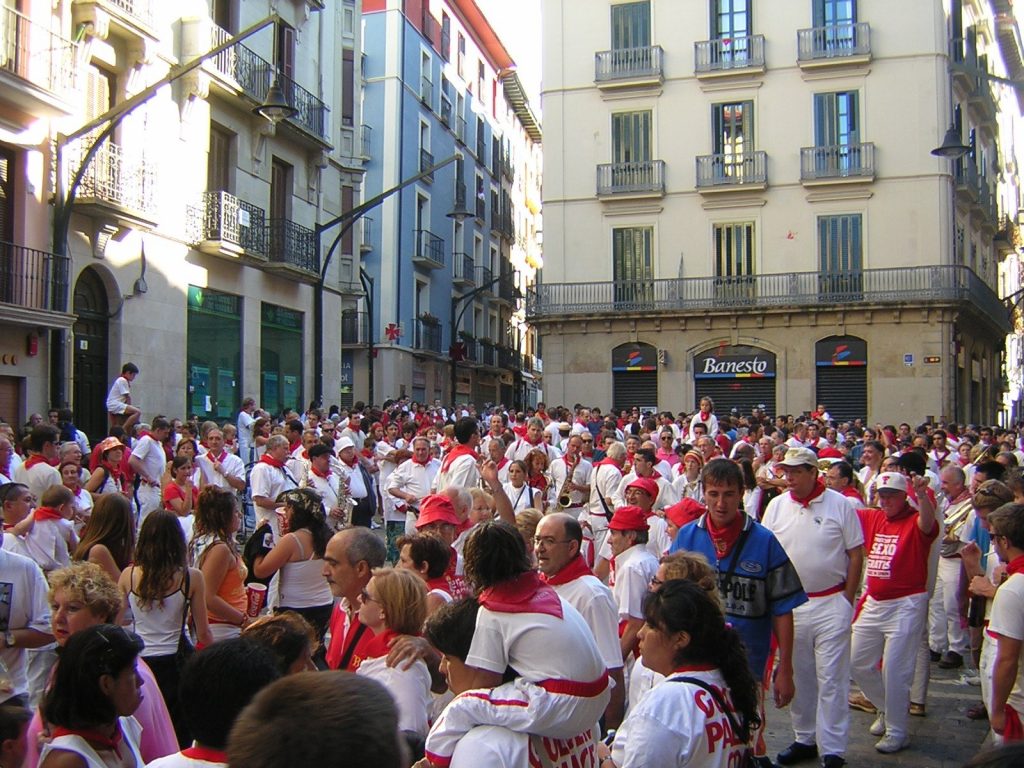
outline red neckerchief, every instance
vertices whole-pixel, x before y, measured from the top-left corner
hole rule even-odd
[[[848,485],[849,486],[844,487],[841,492],[844,496],[855,499],[862,502],[863,498],[856,488]]]
[[[567,454],[562,457],[562,459],[567,467],[571,466],[572,461],[570,461],[568,454]]]
[[[551,576],[547,576],[542,573],[540,574],[541,580],[550,586],[555,586],[565,584],[588,575],[594,575],[592,571],[587,565],[584,559],[581,555],[577,554],[574,558],[555,574]]]
[[[527,483],[530,487],[544,492],[547,488],[547,479],[542,475],[532,475],[528,477]]]
[[[275,459],[265,452],[260,458],[260,462],[267,464],[280,469],[285,467],[285,463],[276,459]]]
[[[727,556],[738,539],[743,529],[745,521],[743,514],[738,514],[734,522],[725,528],[720,529],[715,526],[709,514],[706,518],[706,526],[716,552],[717,557],[721,559]]]
[[[805,508],[809,508],[811,501],[825,493],[826,487],[824,480],[819,476],[816,480],[813,488],[807,497],[803,498],[797,497],[793,491],[789,492],[791,499]]]
[[[34,517],[35,521],[54,520],[60,520],[64,518],[57,509],[45,506],[35,508]]]
[[[478,597],[480,605],[494,612],[507,613],[538,613],[554,616],[561,619],[563,615],[560,599],[554,589],[543,583],[536,571],[529,571],[481,591]]]
[[[207,458],[209,458],[212,462],[223,463],[228,456],[228,452],[222,449],[222,451],[220,455],[216,457],[212,457],[212,455],[209,451],[207,454]]]
[[[522,438],[522,441],[530,445],[535,447],[540,445],[543,440],[543,434],[537,441],[533,441],[529,439],[528,435],[524,435]]]
[[[390,641],[395,638],[400,634],[390,629],[385,629],[380,634],[376,634],[367,643],[365,647],[365,659],[370,659],[384,657],[390,652]]]
[[[702,665],[698,664],[681,665],[674,669],[672,673],[673,674],[688,672],[706,672],[718,669],[718,666],[711,664]]]
[[[1024,572],[1024,554],[1011,560],[1007,565],[1007,574],[1012,575],[1018,573]]]
[[[32,454],[24,463],[25,469],[27,470],[39,464],[46,464],[51,465],[50,461],[40,454]]]
[[[309,460],[309,456],[308,452],[305,448],[300,454],[300,458],[307,461]]]
[[[650,478],[648,479],[652,479],[656,481],[661,478],[662,478],[662,475],[656,470],[652,470],[651,476],[647,476]]]
[[[450,469],[451,465],[454,461],[462,456],[469,455],[476,459],[477,457],[475,450],[467,445],[460,444],[450,451],[443,459],[442,464],[441,471],[446,472]]]
[[[424,467],[428,466],[432,458],[429,454],[425,461],[420,461],[413,457],[412,459],[413,463]]]
[[[73,490],[73,494],[74,493],[76,498],[80,498],[83,490],[82,486],[77,488]]]
[[[446,593],[450,595],[451,591],[448,580],[443,576],[436,578],[427,580],[426,583],[428,590],[438,590]]]
[[[293,454],[295,450],[299,448],[301,444],[301,438],[295,442],[289,444],[289,452]]]
[[[500,462],[497,462],[496,469],[500,471],[504,467],[510,463],[510,461],[507,457],[503,457]]]
[[[181,754],[185,757],[196,760],[214,763],[228,763],[228,756],[226,751],[221,751],[199,745],[182,750]]]
[[[369,449],[364,448],[361,452],[362,455],[368,459],[373,457],[373,452]],[[308,458],[308,455],[304,455],[304,458]]]
[[[706,422],[709,421],[711,413],[706,413],[702,410],[700,411],[699,412],[700,418],[702,422]]]
[[[314,475],[323,479],[327,479],[331,474],[330,470],[323,472],[319,471],[316,467],[311,465],[310,468]]]
[[[107,461],[102,461],[100,465],[115,482],[119,487],[122,483],[122,478],[123,474],[120,466],[116,466],[116,467]]]
[[[78,736],[89,742],[100,745],[102,749],[111,749],[119,759],[121,758],[119,747],[123,740],[123,735],[119,723],[116,723],[113,738],[94,729],[74,729],[57,726],[53,726],[52,735],[55,738],[68,735]]]
[[[349,467],[350,469],[354,469],[358,461],[358,457],[356,456],[350,461],[345,460],[341,459],[342,463]]]

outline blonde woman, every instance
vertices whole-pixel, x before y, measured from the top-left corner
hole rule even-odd
[[[388,568],[374,569],[372,578],[362,592],[358,619],[375,634],[367,646],[366,655],[356,673],[380,681],[392,695],[399,712],[399,729],[425,739],[429,726],[428,716],[432,703],[430,674],[424,661],[419,659],[406,669],[401,666],[388,667],[386,662],[391,640],[401,635],[420,635],[427,611],[427,589],[423,579],[409,570]]]

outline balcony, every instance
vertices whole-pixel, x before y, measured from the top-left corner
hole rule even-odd
[[[360,153],[362,158],[367,161],[371,159],[372,133],[372,127],[364,124],[360,126]]]
[[[466,362],[476,363],[480,362],[480,353],[478,341],[471,336],[464,336],[460,335],[458,343],[462,345],[464,355],[463,360]]]
[[[798,64],[804,70],[841,65],[856,65],[868,63],[871,58],[870,27],[867,22],[852,23],[852,22],[798,30]]]
[[[369,317],[367,313],[353,310],[344,310],[341,315],[341,342],[343,346],[365,345],[370,341],[369,322]]]
[[[473,257],[469,254],[458,252],[452,254],[453,274],[453,284],[468,288],[474,287],[475,283],[475,269]]]
[[[74,97],[76,45],[12,8],[5,7],[0,9],[0,102],[33,117],[46,118],[72,114],[73,110],[72,101]]]
[[[75,318],[66,314],[70,267],[70,258],[8,242],[0,242],[0,319],[20,325],[70,328]]]
[[[519,353],[513,348],[501,345],[498,349],[498,367],[503,369],[512,370],[517,370],[522,362]]]
[[[493,368],[497,366],[497,349],[495,343],[489,339],[483,339],[479,341],[480,347],[480,356],[479,361],[482,365]]]
[[[486,202],[482,192],[477,194],[475,202],[475,214],[477,219],[482,223],[483,223],[486,217]]]
[[[128,154],[121,146],[105,140],[93,157],[83,176],[77,197],[78,208],[90,214],[112,216],[136,224],[151,225],[156,222],[157,214],[155,202],[156,174],[154,165],[141,156]],[[75,149],[81,151],[82,142],[77,142],[69,153],[69,159],[74,156]],[[69,164],[70,168],[77,169],[78,163],[72,160]]]
[[[360,221],[361,234],[360,243],[360,248],[361,252],[368,252],[373,250],[373,232],[374,218],[365,216]]]
[[[519,290],[515,287],[513,274],[503,274],[497,283],[494,298],[499,301],[508,305],[514,305],[521,297]]]
[[[414,345],[415,349],[437,355],[441,355],[441,325],[428,322],[418,318],[415,322]]]
[[[632,162],[604,164],[597,165],[597,196],[603,199],[615,198],[632,199],[646,197],[662,197],[665,193],[665,162],[660,160],[649,160]]]
[[[421,80],[419,96],[421,101],[429,108],[431,108],[433,96],[433,84],[431,80],[425,76],[421,76]]]
[[[422,173],[431,168],[434,164],[434,155],[425,149],[420,149],[419,154],[419,171]],[[433,182],[433,173],[431,172],[423,177],[423,180],[427,182]]]
[[[968,158],[964,157],[959,159],[955,162],[953,174],[955,187],[958,199],[962,202],[973,203],[978,202],[979,178],[974,162]]]
[[[801,148],[801,180],[805,186],[823,184],[853,182],[870,182],[875,178],[874,143],[860,143]]]
[[[695,42],[695,72],[699,80],[726,76],[760,74],[765,71],[765,40],[763,35],[748,36]]]
[[[484,266],[480,266],[475,268],[476,280],[476,284],[481,290],[481,296],[494,295],[493,273],[490,268]]]
[[[595,81],[599,89],[606,90],[659,87],[664,81],[663,61],[663,50],[661,46],[645,46],[602,51],[595,54]]]
[[[269,219],[266,227],[268,251],[268,267],[277,269],[303,280],[319,280],[320,261],[315,232],[287,219]]]
[[[199,206],[190,207],[189,241],[201,252],[235,261],[243,255],[262,261],[267,261],[265,210],[223,191],[206,192]]]
[[[979,124],[991,135],[997,112],[996,101],[993,95],[991,82],[988,78],[989,70],[987,57],[978,54],[976,46],[972,39],[954,38],[950,43],[949,59],[955,97],[966,102],[973,121]]]
[[[764,190],[767,186],[767,159],[765,151],[755,151],[743,154],[720,153],[696,157],[696,186],[701,193],[727,192],[737,190]]]
[[[89,25],[86,34],[104,39],[112,32],[128,40],[147,38],[155,40],[157,36],[151,0],[72,0],[72,28],[78,28],[82,25]]]
[[[435,269],[444,268],[444,240],[438,236],[426,230],[415,230],[415,252],[413,258],[413,263],[419,266]]]
[[[207,66],[220,80],[224,89],[230,93],[242,92],[254,105],[263,103],[275,73],[274,65],[242,44],[237,44],[209,60]],[[318,146],[331,147],[330,134],[329,109],[323,101],[301,86],[292,78],[277,72],[279,86],[289,102],[298,112],[283,122],[299,131],[302,135],[312,138]],[[226,30],[211,24],[209,48],[221,44],[232,36]],[[364,146],[364,151],[368,151],[368,146]]]
[[[553,321],[576,317],[606,317],[613,314],[722,315],[734,315],[738,310],[775,311],[892,306],[919,309],[933,305],[957,305],[976,313],[1000,333],[1010,332],[1009,313],[994,291],[971,270],[961,265],[870,269],[855,273],[827,274],[816,272],[754,275],[742,279],[743,291],[723,279],[711,277],[549,284],[539,284],[527,295],[526,314],[530,321]]]

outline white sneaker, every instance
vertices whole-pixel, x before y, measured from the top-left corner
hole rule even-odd
[[[897,752],[907,748],[910,744],[910,736],[900,737],[889,734],[883,737],[875,744],[875,748],[878,752],[888,754]]]
[[[878,716],[869,728],[869,733],[874,736],[879,737],[884,735],[886,731],[886,725],[884,712],[879,712]]]
[[[971,670],[961,673],[961,680],[964,684],[977,687],[981,685],[981,680],[980,675],[977,671]]]

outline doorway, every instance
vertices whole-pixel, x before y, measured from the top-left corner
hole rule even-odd
[[[107,434],[108,426],[105,402],[108,388],[108,362],[109,308],[106,290],[96,269],[86,268],[80,275],[75,285],[73,311],[77,318],[74,327],[73,393],[74,413],[76,426],[86,432],[92,444]]]

